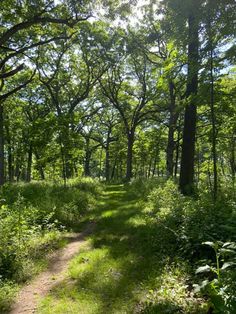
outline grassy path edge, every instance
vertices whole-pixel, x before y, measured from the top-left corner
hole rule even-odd
[[[26,314],[35,313],[39,300],[45,296],[57,285],[64,280],[66,275],[65,272],[68,267],[69,263],[74,256],[78,253],[83,243],[86,242],[86,237],[93,232],[95,225],[93,222],[90,222],[81,233],[75,233],[70,235],[67,239],[69,243],[62,249],[58,250],[54,253],[50,259],[48,269],[41,273],[34,279],[29,283],[22,288],[19,293],[17,299],[10,312],[10,314],[19,314],[23,313]]]

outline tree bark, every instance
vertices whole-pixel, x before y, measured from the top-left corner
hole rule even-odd
[[[37,166],[40,176],[41,180],[45,180],[45,176],[43,167],[42,166],[39,161],[40,159],[38,152],[35,152],[35,156],[37,161]]]
[[[30,144],[28,152],[27,168],[26,177],[26,182],[30,182],[31,180],[32,165],[33,149],[32,144]]]
[[[132,169],[133,153],[134,135],[134,130],[131,130],[127,132],[127,152],[126,169],[126,176],[125,178],[128,183],[131,180],[132,176]]]
[[[89,141],[90,143],[89,139],[86,139],[86,148],[85,155],[84,170],[84,174],[85,176],[89,176],[91,175],[90,168],[90,161],[92,152],[91,151],[89,147]]]
[[[174,83],[171,81],[169,81],[169,86],[170,104],[169,109],[170,113],[169,124],[168,137],[168,141],[166,155],[166,160],[167,174],[168,178],[173,176],[174,162],[174,152],[175,148],[174,133],[176,129],[176,123],[178,118],[178,114],[176,112],[175,96],[174,91]]]
[[[196,15],[193,13],[189,15],[188,23],[189,25],[189,32],[188,55],[188,64],[187,85],[186,96],[188,99],[188,103],[185,109],[184,122],[183,139],[181,161],[180,178],[179,185],[181,193],[185,195],[192,195],[194,192],[194,161],[195,147],[196,125],[197,114],[196,105],[196,98],[198,87],[198,49],[199,45],[198,28],[198,23]]]
[[[216,136],[217,138],[216,125],[215,111],[214,102],[214,76],[213,72],[214,70],[213,59],[214,47],[213,49],[212,37],[211,26],[212,28],[211,21],[209,21],[209,26],[208,24],[209,30],[209,39],[210,59],[210,106],[211,114],[212,134],[212,147],[213,167],[213,198],[215,202],[217,198],[218,182],[218,177],[217,160],[216,141],[217,141]]]
[[[234,136],[232,136],[232,139],[230,151],[230,165],[232,178],[233,188],[235,187],[235,181],[236,171],[236,167],[235,150],[235,145],[236,147],[235,143],[236,141]]]
[[[110,180],[110,156],[109,145],[108,143],[105,149],[105,178],[107,182]]]
[[[181,116],[179,119],[179,122],[177,130],[177,141],[175,146],[176,151],[175,160],[175,164],[174,177],[176,178],[178,173],[178,169],[179,157],[180,146],[181,130]]]
[[[106,142],[105,151],[105,178],[107,183],[110,179],[110,145],[111,137],[110,139],[112,128],[111,130],[111,126],[108,130]]]
[[[5,160],[4,159],[4,119],[3,106],[1,102],[0,104],[0,186],[2,186],[5,182],[4,164]]]
[[[114,179],[115,178],[115,174],[117,166],[117,159],[118,161],[117,155],[114,161],[114,163],[112,169],[111,175],[111,179]]]
[[[8,178],[9,182],[12,182],[13,181],[14,173],[13,161],[12,148],[9,143],[8,152]]]
[[[5,125],[6,134],[7,144],[7,158],[8,174],[8,178],[9,182],[13,182],[14,176],[13,156],[12,149],[12,143],[9,128],[9,126],[7,122]]]
[[[16,181],[18,182],[20,180],[21,172],[21,164],[19,158],[18,159],[16,154],[16,162],[15,173]]]

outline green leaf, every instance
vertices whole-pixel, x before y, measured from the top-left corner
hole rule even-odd
[[[202,244],[210,246],[213,248],[215,248],[215,243],[214,242],[206,241],[207,242],[203,242]]]
[[[236,243],[234,242],[227,242],[225,243],[224,243],[222,247],[224,248],[227,247],[229,249],[236,249]]]
[[[230,267],[235,266],[236,266],[236,262],[226,262],[226,264],[225,262],[221,268],[221,270],[224,270]]]
[[[209,265],[205,265],[205,266],[198,267],[195,273],[197,274],[202,273],[208,272],[212,271],[212,269]]]
[[[227,248],[222,248],[218,251],[221,253],[235,254],[236,253],[235,250],[234,250]]]

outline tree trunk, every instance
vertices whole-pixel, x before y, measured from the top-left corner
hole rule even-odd
[[[235,151],[235,145],[236,147],[235,143],[236,141],[233,135],[232,138],[232,139],[230,151],[230,165],[232,178],[233,188],[235,187],[235,182],[236,168]]]
[[[118,161],[117,155],[114,161],[114,163],[112,169],[111,175],[111,179],[114,179],[115,177],[115,171],[117,167],[116,168],[117,164],[117,159]]]
[[[176,151],[175,160],[175,164],[174,177],[176,178],[178,173],[178,169],[179,157],[180,144],[181,130],[181,118],[179,118],[179,121],[177,135]]]
[[[128,139],[127,148],[127,152],[126,169],[126,175],[125,180],[129,182],[131,180],[132,176],[132,169],[133,153],[134,135],[134,130],[132,130],[127,133],[127,141]]]
[[[64,187],[66,187],[67,181],[66,172],[65,157],[64,153],[64,149],[61,137],[61,135],[59,132],[60,146],[61,155],[62,165],[62,176],[64,184]]]
[[[190,14],[188,21],[189,23],[189,33],[188,56],[188,65],[187,84],[186,97],[189,98],[189,102],[185,109],[184,122],[183,139],[181,161],[180,178],[179,185],[181,193],[185,195],[192,195],[194,191],[194,159],[195,147],[196,125],[197,114],[196,105],[196,96],[198,88],[198,48],[199,44],[198,29],[198,24],[196,16],[194,14]]]
[[[30,144],[28,152],[27,168],[26,175],[26,182],[30,182],[31,180],[32,164],[33,149],[32,144]]]
[[[5,138],[7,141],[7,160],[8,178],[9,182],[13,182],[14,176],[13,156],[12,149],[12,144],[9,127],[9,122],[8,120],[6,124],[5,122],[5,129],[6,133]],[[6,170],[5,172],[5,177],[6,175]],[[5,116],[5,120],[6,122],[6,118]]]
[[[73,164],[71,163],[72,159],[71,161],[72,158],[68,152],[68,146],[67,148],[64,144],[64,152],[65,166],[65,170],[66,178],[68,179],[72,177],[73,175]]]
[[[21,167],[19,159],[16,157],[16,162],[15,173],[16,181],[18,182],[20,179],[21,171]]]
[[[4,164],[4,119],[3,110],[3,106],[4,105],[0,104],[0,186],[2,186],[3,185],[5,181]]]
[[[105,149],[105,178],[107,182],[110,180],[110,157],[109,146],[108,143]]]
[[[211,28],[212,26],[210,21],[209,24],[209,38],[210,58],[210,106],[211,114],[212,134],[212,147],[213,167],[213,197],[214,201],[215,201],[217,197],[218,183],[218,176],[217,161],[216,140],[217,135],[216,128],[214,101],[214,79],[213,70],[214,72],[213,63],[213,52],[214,54],[212,39]]]
[[[91,175],[90,168],[90,162],[92,153],[89,147],[89,143],[90,143],[89,139],[86,139],[86,148],[85,155],[84,170],[84,174],[85,176],[89,176]]]
[[[43,167],[42,166],[39,161],[40,159],[39,154],[36,152],[35,151],[35,155],[37,162],[37,168],[39,172],[41,180],[45,180],[45,176]]]
[[[101,180],[103,172],[102,169],[102,165],[103,161],[102,163],[103,155],[103,147],[101,147],[99,159],[99,180]]]
[[[13,160],[12,149],[10,141],[9,140],[8,147],[8,176],[9,182],[13,182],[14,174]]]
[[[152,176],[154,177],[156,173],[156,169],[157,159],[157,151],[154,158],[153,168],[152,172]]]
[[[151,174],[152,164],[152,160],[153,162],[152,158],[150,158],[148,168],[147,177],[150,178]]]
[[[110,140],[111,132],[111,126],[108,131],[107,136],[105,150],[105,178],[107,182],[110,180],[110,144],[111,138]]]
[[[170,81],[169,84],[170,104],[169,108],[170,114],[169,122],[168,139],[166,157],[167,176],[170,177],[174,176],[173,175],[174,163],[174,152],[175,148],[174,133],[176,129],[176,123],[178,118],[178,114],[176,112],[175,98],[174,89],[174,85],[172,81]]]

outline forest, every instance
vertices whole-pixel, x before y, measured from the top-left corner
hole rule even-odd
[[[236,0],[1,0],[0,5],[0,313],[11,314],[31,313],[46,314],[179,314],[236,314],[236,57]]]

